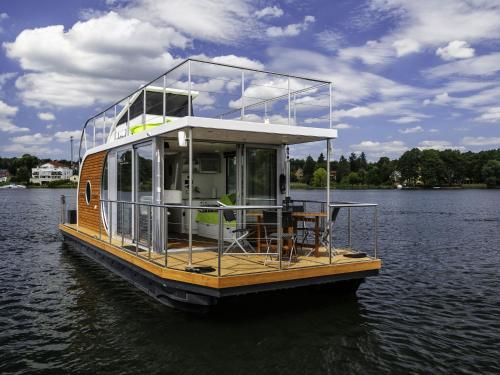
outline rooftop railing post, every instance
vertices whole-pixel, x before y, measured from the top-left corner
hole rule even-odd
[[[245,102],[244,98],[245,86],[245,79],[244,70],[242,70],[241,73],[241,120],[243,120],[245,116]]]
[[[191,77],[191,60],[188,60],[188,116],[191,116],[192,114],[192,103],[191,92],[192,88]]]
[[[95,117],[93,120],[93,147],[97,146],[96,145],[96,128]]]
[[[327,139],[327,176],[327,182],[326,180],[327,185],[326,208],[326,219],[324,225],[328,225],[328,236],[329,250],[328,248],[329,254],[329,263],[332,264],[331,242],[332,238],[331,233],[331,228],[332,230],[330,219],[331,221],[330,214],[330,170],[331,148],[331,140]]]
[[[294,92],[293,99],[293,125],[297,125],[296,107],[296,95]]]
[[[223,215],[222,208],[219,208],[218,211],[218,262],[217,273],[219,278],[221,275],[221,259],[223,250],[224,236]]]
[[[329,86],[329,127],[331,130],[332,126],[332,84],[330,81]]]
[[[127,110],[127,124],[126,122],[127,128],[127,137],[130,133],[130,101],[130,96],[128,97]]]
[[[105,144],[106,142],[105,137],[106,139],[106,112],[104,112],[103,115],[103,119],[102,136],[102,144]]]
[[[113,122],[115,126],[115,140],[116,138],[116,130],[117,114],[117,105],[115,105],[114,108],[114,117]],[[110,133],[111,131],[111,126],[110,128]]]
[[[283,246],[282,241],[283,234],[282,221],[282,208],[278,208],[277,211],[277,236],[278,234],[277,242],[279,262],[279,269],[282,270],[282,250]]]
[[[146,130],[146,120],[147,122],[146,113],[147,109],[146,104],[146,88],[144,88],[143,93],[143,112],[142,117],[143,129]]]
[[[163,78],[163,92],[162,115],[162,123],[165,123],[166,119],[166,75],[164,75]]]
[[[288,125],[290,125],[291,119],[291,98],[290,81],[290,77],[288,77],[288,83],[287,81],[288,87]]]

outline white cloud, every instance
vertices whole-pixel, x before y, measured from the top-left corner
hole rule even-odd
[[[16,79],[16,86],[25,105],[36,106],[85,106],[122,96],[132,89],[138,87],[140,83],[163,71],[177,61],[164,49],[172,46],[187,47],[188,40],[170,27],[156,27],[148,23],[133,19],[127,19],[116,13],[111,12],[98,18],[78,22],[67,31],[60,25],[25,30],[18,35],[15,41],[3,44],[8,57],[19,61],[23,69],[31,71]]]
[[[29,131],[29,129],[25,127],[19,127],[12,123],[12,118],[16,115],[18,111],[18,107],[11,106],[1,100],[0,101],[0,131],[9,133],[13,133],[24,132]]]
[[[274,18],[281,17],[284,13],[282,9],[276,6],[272,6],[272,7],[269,6],[254,12],[254,15],[258,18],[266,18],[264,17]]]
[[[416,41],[412,39],[403,39],[401,40],[396,40],[392,45],[396,50],[396,55],[399,57],[403,56],[420,51],[420,44]]]
[[[432,133],[437,133],[440,131],[438,130],[440,129],[433,128],[429,129],[429,132]]]
[[[403,130],[401,129],[398,130],[399,133],[404,134],[409,134],[420,133],[424,131],[424,129],[420,126],[415,126],[417,127],[407,128]]]
[[[39,157],[48,157],[52,158],[56,155],[60,155],[63,153],[60,149],[45,145],[29,145],[17,143],[11,143],[2,148],[3,151],[16,155],[20,155],[27,154],[35,155]]]
[[[464,137],[461,142],[465,145],[470,146],[493,146],[500,145],[500,137],[484,137],[481,136],[477,137]]]
[[[459,76],[489,76],[499,71],[500,71],[500,65],[498,62],[500,59],[500,52],[497,52],[489,54],[452,62],[431,68],[424,71],[424,75],[430,78],[442,78],[456,75]]]
[[[384,43],[375,40],[371,40],[366,42],[366,44],[361,46],[351,47],[344,48],[339,50],[339,58],[346,60],[352,60],[357,59],[361,60],[364,64],[370,65],[381,64],[389,62],[395,55],[394,51],[392,47]]]
[[[340,124],[333,125],[332,128],[335,129],[348,129],[352,128],[352,126],[346,123],[338,123]]]
[[[335,51],[339,48],[343,38],[341,34],[330,30],[325,30],[315,35],[318,45],[327,50],[328,51]]]
[[[436,51],[436,55],[440,56],[444,60],[450,61],[450,60],[470,58],[474,56],[475,52],[474,48],[469,47],[468,42],[463,41],[454,40],[456,41],[449,42],[447,46],[438,48]]]
[[[206,0],[202,2],[195,0],[134,0],[124,7],[117,7],[117,11],[126,16],[140,19],[144,22],[150,23],[157,27],[169,26],[190,37],[215,43],[221,43],[232,44],[248,38],[259,38],[262,33],[258,33],[262,27],[254,16],[256,9],[251,0]]]
[[[43,135],[40,133],[37,133],[33,134],[14,137],[11,138],[11,141],[14,143],[26,145],[41,145],[50,143],[52,141],[52,137],[51,136]]]
[[[486,108],[484,112],[479,116],[475,119],[476,121],[487,122],[495,122],[500,121],[500,107],[494,107],[490,108]]]
[[[395,141],[384,142],[372,141],[363,141],[358,144],[354,144],[349,147],[354,151],[358,153],[363,152],[373,157],[379,156],[390,155],[394,155],[402,153],[408,149],[407,145],[404,142],[395,140]]]
[[[41,112],[39,113],[38,114],[38,118],[44,121],[51,121],[55,120],[55,115],[53,113],[49,112]]]
[[[277,37],[284,37],[297,36],[302,32],[308,29],[309,25],[315,22],[315,17],[308,15],[304,17],[304,21],[300,23],[290,24],[284,27],[274,26],[267,28],[266,33],[267,36],[272,38]]]
[[[401,124],[407,124],[421,121],[421,118],[424,117],[429,117],[420,115],[419,116],[411,115],[406,115],[408,116],[403,116],[396,119],[388,120],[394,123]]]
[[[5,73],[0,73],[0,90],[4,84],[9,80],[13,78],[18,74],[14,72],[9,72]]]
[[[443,92],[445,93],[438,94],[432,99],[426,99],[423,101],[423,105],[435,104],[436,105],[444,105],[448,103],[452,100],[447,92]]]
[[[462,147],[453,146],[450,141],[440,140],[427,140],[423,141],[418,144],[418,148],[423,149],[421,150],[428,149],[444,150],[447,149],[461,149]]]
[[[78,142],[80,138],[82,133],[79,129],[74,131],[60,131],[55,133],[54,136],[54,140],[64,143],[65,142],[69,142],[71,136],[72,137]]]
[[[397,57],[431,48],[438,47],[455,40],[461,41],[466,40],[472,43],[498,39],[500,35],[500,4],[495,0],[472,1],[462,0],[441,0],[438,7],[434,0],[409,1],[405,0],[374,0],[369,2],[362,17],[366,22],[369,18],[377,20],[389,18],[394,22],[395,26],[379,39],[370,41],[363,45],[355,47],[350,47],[339,51],[340,56],[350,59],[359,59],[366,64],[382,64],[391,62]]]

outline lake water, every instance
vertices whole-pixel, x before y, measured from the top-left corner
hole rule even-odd
[[[453,191],[333,191],[332,196],[337,200],[380,202],[379,235],[380,255],[383,260],[383,270],[378,277],[370,278],[359,289],[356,297],[330,295],[320,301],[306,299],[299,304],[278,306],[268,301],[257,309],[241,308],[200,316],[176,311],[163,306],[93,262],[76,254],[64,245],[57,229],[60,194],[72,191],[34,190],[0,190],[0,374],[161,374],[278,374],[500,374],[500,191],[473,190]],[[323,192],[295,191],[294,196],[321,200]]]

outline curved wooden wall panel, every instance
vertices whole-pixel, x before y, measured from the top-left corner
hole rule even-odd
[[[78,225],[80,226],[98,231],[100,226],[101,218],[100,202],[101,182],[105,159],[107,152],[103,151],[98,153],[87,156],[84,160],[80,175],[80,179],[78,191]],[[87,204],[85,196],[87,181],[90,181],[91,187],[91,198],[89,204]]]

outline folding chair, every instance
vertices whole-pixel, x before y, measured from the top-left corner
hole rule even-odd
[[[242,250],[245,255],[249,253],[244,246],[247,246],[251,251],[255,252],[254,248],[247,239],[251,231],[246,228],[228,228],[232,234],[231,242],[229,246],[227,246],[223,253],[228,254],[231,249],[236,246]],[[233,210],[224,210],[223,215],[226,222],[232,222],[238,220]],[[218,202],[222,207],[228,207],[224,203]]]
[[[277,253],[271,253],[272,244],[275,240],[278,244],[278,226],[277,222],[278,216],[276,211],[271,211],[263,210],[263,220],[264,234],[267,247],[266,256],[264,263],[265,265],[269,256],[272,262],[272,255],[277,255]],[[282,245],[284,241],[292,241],[292,247],[290,250],[290,254],[288,264],[289,266],[291,263],[294,251],[296,255],[296,235],[293,233],[288,233],[282,230],[281,237]],[[284,211],[282,214],[282,229],[288,229],[289,227],[293,227],[293,222],[292,213],[288,211]]]
[[[329,246],[329,242],[328,244],[331,227],[335,222],[336,220],[341,207],[334,207],[331,213],[331,218],[330,222],[326,224],[324,229],[320,237],[320,244],[324,245],[327,249]],[[332,251],[336,251],[333,245],[332,243]]]

